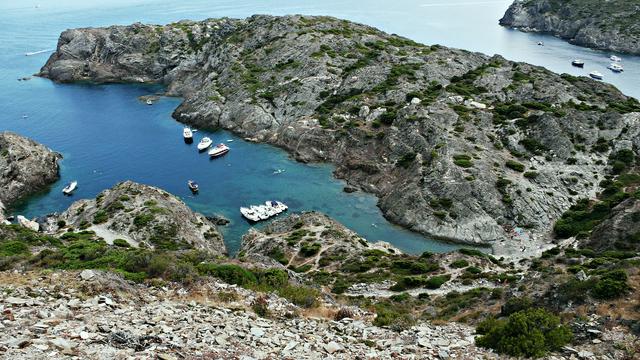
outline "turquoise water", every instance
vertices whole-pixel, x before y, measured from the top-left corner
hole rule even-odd
[[[454,246],[433,241],[388,223],[377,208],[375,197],[361,193],[345,194],[342,190],[344,183],[332,178],[332,166],[299,164],[289,159],[286,153],[273,147],[245,142],[226,132],[197,133],[197,139],[207,134],[217,142],[230,140],[231,152],[223,158],[212,161],[181,141],[181,125],[169,116],[181,100],[173,98],[163,98],[152,107],[139,102],[136,97],[161,91],[159,87],[126,85],[61,85],[39,78],[20,82],[15,79],[38,72],[50,53],[27,56],[23,53],[55,48],[59,33],[67,28],[130,23],[134,22],[165,23],[187,18],[196,20],[211,17],[245,17],[255,13],[284,14],[295,13],[331,15],[365,23],[427,43],[437,43],[490,54],[499,53],[510,59],[531,62],[558,72],[568,72],[578,75],[599,69],[614,84],[630,95],[640,96],[640,59],[623,56],[626,73],[616,76],[605,70],[609,54],[576,47],[548,36],[522,33],[501,28],[496,23],[511,1],[435,0],[390,2],[380,0],[358,1],[270,1],[262,0],[216,1],[116,0],[104,4],[76,0],[0,2],[0,130],[11,130],[30,137],[62,153],[62,179],[46,191],[17,206],[12,212],[33,216],[64,210],[74,200],[91,197],[120,181],[128,179],[160,187],[180,197],[192,208],[207,215],[222,214],[233,221],[223,230],[230,252],[237,250],[241,236],[250,226],[239,217],[238,206],[280,198],[294,211],[309,210],[323,211],[370,240],[386,240],[408,252],[449,250]],[[73,198],[64,198],[60,192],[64,184],[76,178],[81,185]],[[200,196],[192,196],[185,185],[188,178],[196,179],[202,187]],[[584,70],[572,68],[569,61],[579,57],[588,62]],[[546,47],[535,46],[539,39],[544,39]],[[278,169],[286,170],[280,174],[273,174]]]

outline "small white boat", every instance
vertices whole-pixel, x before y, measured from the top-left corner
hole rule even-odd
[[[621,62],[622,60],[621,58],[615,55],[611,55],[610,58],[611,61],[616,62]]]
[[[194,193],[198,192],[199,190],[199,186],[196,182],[192,180],[188,180],[188,186],[190,190]]]
[[[539,41],[537,45],[540,46],[544,46],[544,42],[540,41]]]
[[[601,80],[604,78],[603,74],[597,71],[592,71],[589,75],[590,77],[594,79]]]
[[[62,191],[65,195],[70,195],[76,190],[78,183],[77,181],[73,181],[67,185]]]
[[[585,64],[583,60],[577,59],[576,59],[572,61],[572,66],[579,67],[579,68],[583,68]]]
[[[147,105],[153,105],[153,102],[149,99],[147,99],[146,102]]]
[[[229,152],[230,148],[224,144],[223,145],[222,143],[217,145],[208,152],[209,155],[214,158],[217,157],[224,155]]]
[[[186,142],[187,140],[188,142],[193,140],[193,132],[189,127],[185,127],[183,130],[183,136]]]
[[[611,63],[608,68],[609,69],[614,72],[619,73],[624,71],[624,69],[622,65],[618,63]]]
[[[203,151],[210,147],[212,143],[212,141],[209,137],[205,137],[198,143],[197,147],[199,151]]]

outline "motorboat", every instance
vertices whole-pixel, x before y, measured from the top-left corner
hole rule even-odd
[[[615,55],[611,55],[610,58],[611,61],[616,62],[621,62],[622,60],[621,58]]]
[[[185,127],[183,130],[183,135],[185,142],[189,143],[193,142],[193,132],[189,127]]]
[[[153,105],[153,104],[152,100],[148,99],[146,101],[147,106],[148,105]]]
[[[194,193],[198,192],[199,190],[199,186],[196,182],[192,180],[188,180],[188,186],[190,190]]]
[[[597,71],[593,71],[588,75],[592,78],[598,80],[602,80],[604,78],[603,74]]]
[[[624,71],[624,69],[622,65],[618,63],[611,63],[608,68],[609,69],[614,72],[619,73]]]
[[[572,66],[579,67],[579,68],[583,68],[585,64],[583,60],[577,59],[576,59],[572,61]]]
[[[540,41],[539,41],[537,45],[540,46],[544,46],[544,42]]]
[[[208,152],[209,155],[213,158],[219,157],[224,155],[228,153],[230,149],[229,147],[222,143],[217,145]]]
[[[63,194],[68,195],[70,195],[76,190],[78,183],[77,181],[72,181],[62,190]]]
[[[198,143],[197,147],[199,151],[203,151],[210,147],[212,143],[212,142],[211,138],[207,137],[205,137]]]
[[[193,132],[189,127],[185,127],[183,130],[183,137],[186,139],[192,139],[193,137]]]

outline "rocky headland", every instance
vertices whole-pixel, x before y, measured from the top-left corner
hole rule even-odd
[[[175,119],[196,126],[228,129],[246,137],[283,147],[300,161],[327,161],[336,164],[336,175],[347,180],[351,186],[376,194],[385,216],[394,222],[431,237],[469,244],[491,246],[495,254],[517,256],[538,254],[551,243],[553,223],[580,197],[594,198],[599,191],[600,177],[607,173],[609,156],[619,150],[637,151],[639,143],[640,104],[609,85],[567,75],[559,75],[531,65],[440,46],[428,46],[363,25],[328,17],[285,16],[254,16],[247,19],[210,19],[199,22],[183,21],[167,25],[135,25],[67,30],[61,36],[56,50],[39,74],[57,81],[144,82],[165,84],[168,95],[182,96],[185,100],[174,112]]]
[[[640,1],[634,0],[614,0],[605,2],[590,0],[516,0],[509,8],[500,22],[501,25],[516,28],[522,31],[550,33],[577,45],[598,49],[635,54],[640,54]]]
[[[58,222],[63,228],[68,227],[94,232],[111,244],[118,239],[123,240],[130,246],[141,246],[166,250],[195,249],[207,251],[214,254],[223,255],[227,254],[222,236],[214,224],[203,215],[192,211],[176,197],[161,189],[129,181],[125,181],[101,193],[94,199],[77,201],[58,217]]]
[[[59,178],[59,169],[58,162],[61,158],[61,155],[32,140],[10,132],[0,132],[0,223],[4,222],[4,210],[19,199],[44,189]]]

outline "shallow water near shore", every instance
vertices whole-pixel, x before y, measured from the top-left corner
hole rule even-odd
[[[616,76],[607,71],[608,53],[581,48],[549,36],[523,33],[498,27],[497,22],[511,1],[453,0],[411,0],[395,3],[380,0],[364,1],[260,1],[256,0],[218,1],[114,0],[105,5],[73,0],[56,2],[23,1],[0,4],[0,22],[4,28],[0,35],[0,130],[10,130],[32,138],[64,154],[60,181],[44,192],[16,205],[11,212],[35,216],[63,210],[75,200],[92,197],[120,181],[128,179],[160,187],[180,197],[195,210],[207,215],[222,214],[233,222],[222,229],[230,252],[238,250],[241,237],[251,226],[240,218],[239,207],[275,199],[287,202],[292,211],[317,210],[328,214],[371,241],[385,240],[410,253],[451,250],[457,246],[433,241],[389,223],[382,217],[374,196],[360,193],[347,194],[342,191],[344,183],[332,177],[332,166],[325,164],[301,164],[291,160],[284,151],[267,145],[248,143],[225,131],[196,133],[196,141],[206,135],[211,135],[216,143],[230,140],[231,153],[221,159],[209,160],[206,154],[198,154],[194,144],[185,146],[181,137],[182,126],[170,117],[180,99],[163,97],[151,107],[139,101],[138,96],[162,92],[160,87],[132,85],[59,85],[38,77],[25,82],[17,79],[37,72],[51,52],[61,31],[68,28],[132,23],[138,21],[149,23],[165,23],[186,19],[200,20],[209,17],[245,17],[256,13],[330,15],[364,23],[429,44],[436,43],[490,54],[499,53],[509,59],[541,65],[554,71],[582,75],[596,69],[605,74],[605,78],[629,95],[640,96],[640,58],[623,56],[625,73]],[[62,197],[61,188],[71,180],[79,180],[79,188],[73,197]],[[187,178],[199,181],[202,190],[198,196],[192,196],[186,186]],[[584,70],[571,68],[570,61],[580,57],[588,63]],[[30,57],[23,54],[43,51]],[[535,45],[543,39],[545,47]]]

